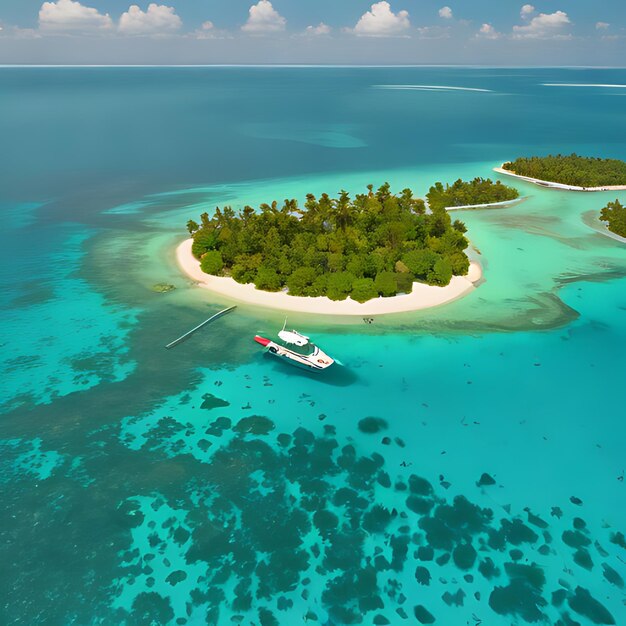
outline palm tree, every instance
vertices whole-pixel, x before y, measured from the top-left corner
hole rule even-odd
[[[270,205],[266,203],[262,203],[259,208],[260,208],[261,213],[266,214],[275,214],[278,212],[277,209],[277,202],[275,199]]]
[[[308,227],[317,227],[322,221],[321,216],[320,207],[315,196],[309,192],[306,197],[306,201],[303,208],[296,207],[295,211],[300,217],[302,224]]]
[[[318,204],[319,215],[318,216],[319,223],[324,225],[326,231],[330,228],[329,223],[331,221],[333,210],[333,202],[327,194],[323,193],[320,198]]]
[[[283,207],[281,209],[281,213],[284,215],[290,215],[298,212],[298,203],[296,199],[285,199]]]
[[[333,200],[334,216],[336,226],[344,231],[353,221],[354,208],[350,199],[348,192],[342,189],[340,196],[337,200]]]

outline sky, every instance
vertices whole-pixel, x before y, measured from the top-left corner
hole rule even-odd
[[[529,4],[514,0],[306,0],[177,0],[132,3],[128,0],[0,0],[0,64],[255,64],[259,63],[358,64],[587,65],[626,66],[626,13],[623,0],[538,0]]]

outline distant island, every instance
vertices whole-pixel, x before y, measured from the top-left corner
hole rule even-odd
[[[609,231],[621,237],[626,238],[626,207],[621,204],[617,198],[614,202],[609,202],[601,211],[600,216],[600,220],[607,222],[607,226]]]
[[[326,298],[335,301],[349,299],[362,303],[380,296],[387,298],[412,292],[414,281],[445,288],[454,277],[467,275],[471,263],[465,251],[468,246],[465,224],[459,220],[452,221],[443,205],[474,200],[471,189],[477,188],[479,201],[500,201],[504,195],[511,198],[515,189],[503,194],[507,188],[499,183],[477,179],[469,183],[458,181],[452,187],[435,184],[427,195],[429,207],[408,188],[395,195],[387,183],[376,190],[369,184],[367,193],[359,194],[353,199],[343,190],[336,199],[324,193],[318,198],[309,193],[303,208],[294,200],[286,200],[280,209],[277,202],[260,205],[258,212],[249,206],[236,213],[231,207],[217,208],[213,216],[202,215],[199,224],[191,219],[186,225],[192,237],[191,251],[205,274],[229,277],[242,284],[254,284],[257,290],[272,292],[286,291],[290,296]]]
[[[533,183],[551,187],[577,191],[596,191],[622,189],[626,189],[626,162],[616,159],[608,159],[585,157],[574,154],[568,155],[559,155],[540,157],[521,157],[511,162],[504,163],[501,168],[495,168],[498,172],[519,177]]]
[[[518,190],[503,184],[499,181],[494,182],[490,179],[476,178],[471,181],[456,180],[452,185],[437,183],[431,187],[427,195],[428,206],[432,209],[450,209],[463,206],[497,204],[515,200],[520,197]]]

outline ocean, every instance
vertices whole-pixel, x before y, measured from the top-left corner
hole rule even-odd
[[[626,69],[380,67],[14,68],[0,68],[0,330],[0,624],[314,624],[575,625],[626,623],[626,517],[624,387],[626,368],[626,244],[605,235],[596,215],[609,199],[626,201],[626,192],[585,194],[545,189],[495,175],[491,169],[516,156],[561,152],[626,159]],[[517,187],[526,201],[506,209],[459,211],[484,268],[484,283],[465,298],[439,308],[361,321],[289,313],[288,324],[306,333],[343,364],[319,378],[263,355],[251,338],[257,333],[277,333],[284,321],[283,313],[242,306],[169,351],[163,346],[230,303],[194,286],[176,267],[173,248],[186,236],[185,223],[218,206],[245,206],[345,189],[353,194],[387,182],[423,196],[432,182],[493,176]],[[157,294],[156,283],[172,284],[175,290]]]

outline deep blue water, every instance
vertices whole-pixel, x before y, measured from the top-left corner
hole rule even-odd
[[[1,374],[0,381],[0,624],[269,624],[417,623],[458,624],[625,624],[626,518],[623,400],[626,335],[626,245],[598,232],[597,211],[617,194],[569,194],[519,185],[527,201],[511,209],[462,213],[485,270],[485,283],[468,297],[441,308],[362,324],[292,315],[289,323],[309,332],[345,365],[323,380],[284,367],[258,353],[251,336],[280,329],[282,315],[243,307],[171,352],[162,346],[225,304],[191,285],[174,265],[172,249],[184,236],[185,221],[220,204],[239,206],[321,192],[361,191],[367,183],[411,186],[421,195],[433,181],[492,175],[491,168],[516,155],[566,152],[626,158],[625,88],[598,85],[626,85],[626,70],[409,68],[302,68],[0,69],[0,215]],[[165,295],[152,290],[162,281],[177,287]],[[597,87],[548,87],[545,83],[593,84]]]

